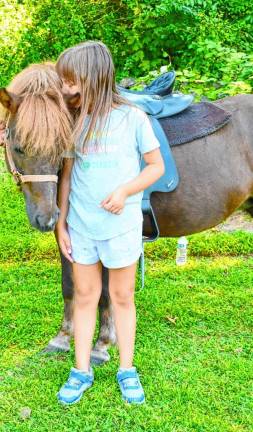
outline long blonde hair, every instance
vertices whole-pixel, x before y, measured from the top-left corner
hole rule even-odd
[[[61,91],[61,81],[52,63],[46,63],[42,64],[33,64],[26,68],[15,77],[7,89],[14,93],[20,98],[21,102],[16,115],[16,133],[19,139],[21,146],[25,149],[27,154],[32,156],[36,155],[46,157],[53,163],[58,162],[61,156],[62,152],[71,148],[72,120],[63,98]]]
[[[120,95],[116,87],[115,76],[115,70],[111,54],[107,46],[100,41],[96,41],[88,40],[65,50],[58,59],[56,65],[56,69],[60,77],[67,81],[77,84],[80,90],[80,106],[78,115],[74,125],[73,136],[73,141],[76,142],[82,139],[82,151],[85,152],[89,138],[95,136],[95,145],[97,148],[98,142],[97,136],[101,136],[101,132],[105,127],[106,119],[107,115],[112,108],[125,104],[132,106],[133,104]],[[84,121],[88,113],[90,113],[88,126],[83,135]],[[99,130],[99,134],[94,134],[95,129]]]

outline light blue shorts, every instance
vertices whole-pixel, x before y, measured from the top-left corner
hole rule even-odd
[[[142,224],[139,225],[125,233],[106,240],[96,240],[88,238],[76,231],[70,226],[68,226],[68,231],[70,236],[72,251],[71,255],[74,261],[74,262],[82,264],[93,264],[99,261],[101,261],[104,266],[108,268],[119,268],[129,266],[139,259],[143,249],[142,238]]]

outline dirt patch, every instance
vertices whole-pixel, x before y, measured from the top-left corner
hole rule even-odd
[[[216,226],[217,231],[230,232],[241,230],[248,232],[253,232],[253,218],[247,213],[243,211],[239,210],[238,211],[234,213],[227,219],[222,223]]]

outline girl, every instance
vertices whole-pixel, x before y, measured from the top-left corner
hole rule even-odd
[[[75,146],[74,151],[63,154],[64,162],[59,190],[60,217],[56,229],[59,245],[64,256],[73,263],[74,296],[73,317],[76,366],[72,367],[67,381],[57,393],[58,400],[64,404],[72,404],[80,400],[84,391],[93,384],[94,376],[90,361],[90,357],[96,320],[96,312],[102,288],[102,264],[109,269],[109,292],[113,308],[117,339],[120,356],[120,366],[116,376],[124,400],[130,403],[142,403],[145,399],[144,392],[136,368],[133,363],[136,323],[136,314],[134,296],[136,266],[142,250],[142,233],[143,217],[141,207],[143,190],[157,180],[164,172],[164,164],[157,141],[147,115],[120,96],[116,88],[113,60],[107,47],[101,41],[87,41],[64,51],[57,60],[56,69],[63,82],[63,90],[75,110],[75,121],[73,134]],[[140,172],[140,161],[142,153],[147,166]]]

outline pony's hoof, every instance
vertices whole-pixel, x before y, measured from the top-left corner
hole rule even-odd
[[[94,349],[91,353],[91,364],[93,365],[100,366],[109,361],[110,360],[110,356],[108,352],[106,351],[94,351]]]
[[[38,353],[43,354],[52,354],[56,353],[67,352],[67,351],[60,349],[62,348],[52,346],[48,346],[46,347]]]
[[[70,347],[69,344],[63,344],[61,345],[50,343],[41,351],[39,352],[42,354],[51,354],[55,353],[68,352],[70,351]]]

